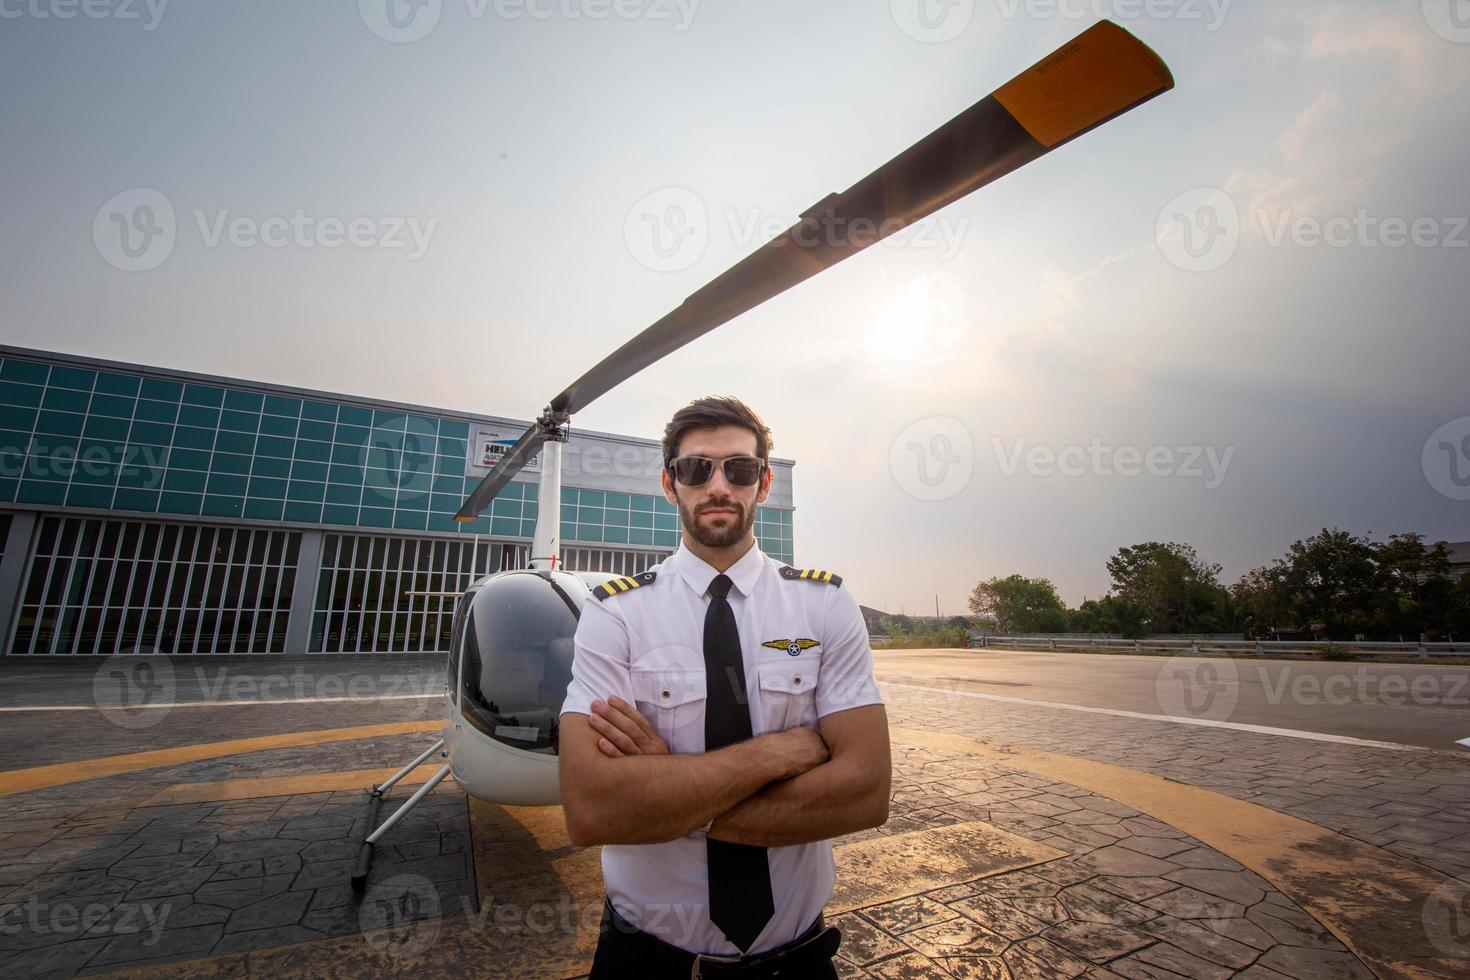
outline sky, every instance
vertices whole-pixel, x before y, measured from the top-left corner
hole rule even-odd
[[[1271,0],[414,0],[252,1],[0,0],[0,216],[0,342],[528,420],[587,368],[828,195],[853,183],[1103,17],[1129,28],[1171,65],[1176,89],[692,343],[594,402],[572,425],[656,438],[675,408],[706,393],[741,396],[770,423],[778,456],[795,459],[795,562],[838,571],[862,604],[895,611],[961,613],[976,582],[1014,573],[1051,578],[1071,605],[1107,592],[1106,560],[1121,547],[1151,540],[1188,542],[1231,582],[1323,527],[1470,540],[1470,221],[1470,2]]]

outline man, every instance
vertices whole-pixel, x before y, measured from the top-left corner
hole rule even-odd
[[[591,978],[723,976],[836,977],[830,960],[841,938],[820,919],[836,875],[830,838],[881,825],[888,814],[891,766],[886,714],[873,681],[871,652],[858,604],[832,573],[794,570],[761,553],[752,532],[757,508],[771,488],[770,432],[755,413],[736,399],[705,397],[676,412],[663,434],[665,497],[678,507],[685,535],[675,554],[645,574],[598,587],[583,608],[575,640],[573,676],[560,720],[561,792],[570,839],[579,846],[603,845],[602,867],[609,898]]]

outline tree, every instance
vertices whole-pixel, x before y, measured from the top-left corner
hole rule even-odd
[[[1052,582],[1042,578],[1032,579],[1017,574],[1004,578],[995,578],[977,583],[969,599],[969,608],[977,615],[995,619],[997,633],[1061,632],[1066,629],[1067,611]]]
[[[1143,611],[1136,605],[1108,594],[1099,600],[1085,600],[1078,609],[1069,612],[1069,631],[1083,633],[1118,634],[1126,638],[1141,638],[1145,633]]]
[[[1120,549],[1107,563],[1115,596],[1143,610],[1145,627],[1153,633],[1182,633],[1197,632],[1207,625],[1210,615],[1217,607],[1223,590],[1217,583],[1221,565],[1205,563],[1188,544],[1150,542]]]
[[[1450,611],[1448,632],[1450,637],[1458,637],[1462,639],[1470,635],[1470,572],[1461,575],[1454,589],[1454,596]]]
[[[1453,629],[1458,604],[1457,583],[1452,575],[1449,546],[1442,541],[1426,548],[1422,535],[1414,533],[1390,536],[1387,542],[1373,547],[1373,559],[1377,567],[1378,601],[1373,617],[1374,632],[1398,639],[1415,639],[1432,634],[1443,634]]]
[[[1288,596],[1299,625],[1323,632],[1330,639],[1349,639],[1369,629],[1377,575],[1373,548],[1367,540],[1340,529],[1323,530],[1313,537],[1293,544],[1284,559],[1278,560],[1284,567],[1277,573]]]
[[[1221,632],[1237,634],[1243,638],[1254,637],[1255,618],[1248,605],[1242,602],[1229,592],[1221,589],[1213,615],[1214,626]]]
[[[1286,591],[1283,579],[1283,565],[1278,564],[1255,569],[1243,576],[1230,590],[1235,603],[1250,619],[1253,631],[1257,634],[1275,632],[1292,624],[1291,601]]]

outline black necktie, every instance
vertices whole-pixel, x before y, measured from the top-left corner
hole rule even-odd
[[[745,669],[735,616],[727,598],[733,581],[721,573],[709,585],[710,600],[704,627],[704,652],[707,680],[707,699],[705,719],[705,749],[710,751],[751,738],[752,729],[745,685]],[[766,848],[707,839],[709,879],[710,919],[743,952],[747,952],[774,913],[774,907]]]

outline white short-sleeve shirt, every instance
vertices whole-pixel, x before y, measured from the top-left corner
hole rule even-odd
[[[859,605],[845,588],[826,581],[783,577],[781,564],[754,546],[725,572],[734,584],[728,596],[740,636],[754,736],[803,726],[816,730],[819,717],[881,702],[873,676],[873,659]],[[709,584],[720,573],[682,546],[654,569],[653,584],[585,603],[575,637],[575,656],[563,713],[591,714],[591,702],[616,695],[633,704],[653,724],[674,754],[704,753],[705,670],[702,646]],[[626,920],[659,938],[697,954],[739,955],[739,951],[709,919],[706,839],[693,835],[669,842],[649,845],[606,845],[602,851],[603,878],[612,904]],[[754,954],[791,942],[812,924],[831,896],[835,873],[831,843],[821,842],[767,849],[776,913],[749,951]]]

